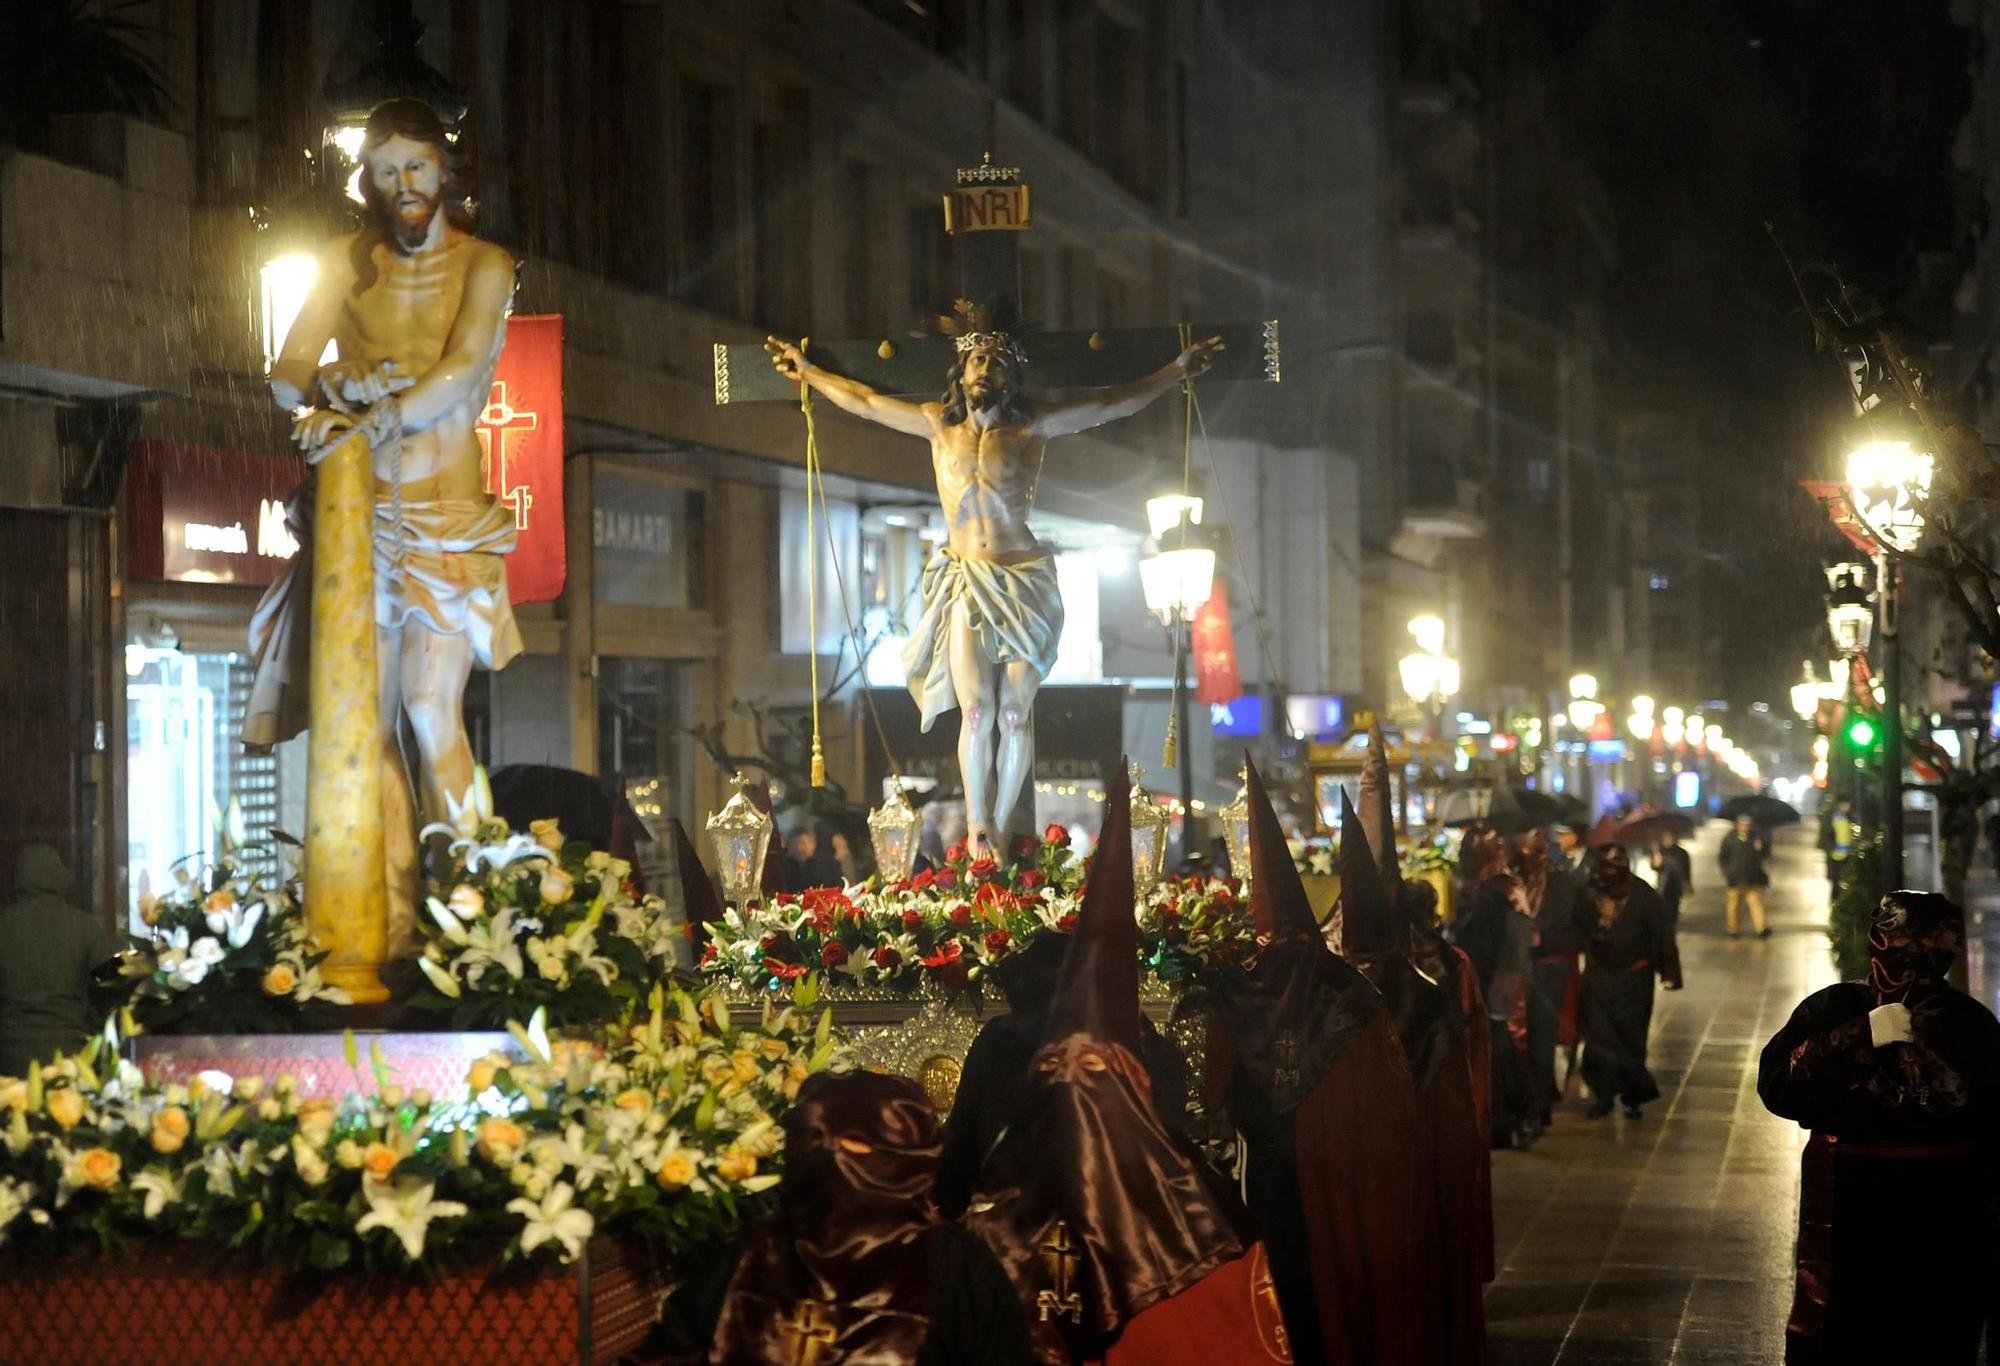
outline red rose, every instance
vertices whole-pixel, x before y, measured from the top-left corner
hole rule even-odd
[[[937,879],[937,870],[933,868],[926,868],[911,879],[910,886],[917,890],[926,890],[932,887]]]
[[[1061,823],[1051,823],[1045,829],[1043,836],[1044,844],[1060,847],[1068,847],[1070,843],[1070,834],[1067,828]]]
[[[849,952],[846,946],[838,940],[829,940],[822,946],[821,957],[824,966],[831,968],[840,966],[848,960]]]
[[[963,944],[958,939],[948,939],[941,943],[933,953],[921,960],[923,966],[936,969],[959,960],[963,952]]]
[[[1037,853],[1040,844],[1032,835],[1022,835],[1012,841],[1012,847],[1017,856],[1032,857]]]
[[[1009,932],[1003,929],[997,929],[987,933],[984,940],[985,947],[989,956],[996,956],[1006,951],[1011,941],[1011,936]]]
[[[970,926],[973,918],[971,906],[962,903],[957,905],[947,914],[951,923],[960,927]]]
[[[884,945],[874,950],[870,958],[875,966],[890,972],[902,964],[901,955],[892,946]]]
[[[921,927],[924,922],[922,914],[915,910],[906,910],[901,913],[902,925],[907,929],[913,930]]]
[[[969,973],[963,962],[954,960],[938,970],[938,983],[945,991],[955,992],[965,989],[969,983]]]
[[[998,870],[998,861],[989,855],[981,858],[971,864],[966,871],[968,877],[976,881],[984,880],[993,876]]]
[[[1078,918],[1077,913],[1071,913],[1064,916],[1058,921],[1057,928],[1059,932],[1067,933],[1073,931]]]
[[[938,888],[949,889],[955,888],[958,884],[957,874],[953,868],[947,867],[935,871],[935,877],[932,885]]]
[[[1018,876],[1019,886],[1025,891],[1032,891],[1040,887],[1045,880],[1044,874],[1038,869],[1025,869]]]
[[[967,855],[967,845],[963,841],[949,846],[946,851],[946,862],[952,864],[956,864],[964,860]]]

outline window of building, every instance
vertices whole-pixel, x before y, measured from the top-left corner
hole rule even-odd
[[[1531,459],[1524,463],[1524,480],[1530,499],[1536,503],[1547,503],[1552,493],[1551,463],[1545,459]]]
[[[813,219],[810,165],[803,130],[810,126],[810,93],[803,88],[787,87],[778,94],[776,118],[757,122],[752,135],[753,176],[756,187],[756,235],[759,246],[752,264],[757,325],[791,336],[803,335],[809,330],[811,312]]]
[[[944,282],[947,242],[937,201],[929,200],[912,206],[905,212],[909,254],[908,277],[910,284],[908,307],[911,319],[920,319],[945,311],[949,305],[949,292]]]
[[[713,311],[732,312],[734,283],[728,246],[733,219],[732,140],[733,103],[728,89],[693,79],[683,79],[679,91],[677,144],[680,162],[680,271],[684,296]]]
[[[813,536],[818,554],[809,591],[805,492],[801,489],[783,489],[779,496],[779,578],[780,650],[784,654],[805,655],[815,639],[819,654],[836,655],[845,647],[848,633],[840,587],[844,575],[848,607],[855,613],[857,626],[864,603],[860,599],[859,511],[855,504],[836,500],[826,506],[827,521],[819,524]],[[816,634],[810,627],[809,598],[817,598]],[[816,500],[814,518],[820,517]]]
[[[865,161],[849,161],[843,178],[844,188],[841,212],[844,219],[841,277],[845,294],[846,328],[856,335],[881,329],[882,292],[876,286],[882,267],[879,238],[871,229],[871,208],[874,202],[873,189],[877,176]]]
[[[600,658],[597,685],[598,715],[598,774],[619,784],[635,807],[651,831],[655,816],[678,815],[685,822],[692,822],[692,753],[686,734],[690,708],[690,665],[651,658]]]

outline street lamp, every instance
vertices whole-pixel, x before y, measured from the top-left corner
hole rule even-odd
[[[1656,730],[1655,701],[1651,696],[1642,694],[1631,698],[1631,712],[1627,720],[1628,731],[1632,738],[1643,743],[1651,740]]]
[[[1398,661],[1400,680],[1407,695],[1424,710],[1430,738],[1434,738],[1443,703],[1458,694],[1461,684],[1461,670],[1459,661],[1445,653],[1446,628],[1443,620],[1434,614],[1426,613],[1410,619],[1407,629],[1418,649]]]
[[[1829,566],[1825,571],[1828,583],[1827,618],[1832,639],[1843,658],[1867,651],[1875,619],[1873,597],[1868,586],[1869,567],[1864,562],[1850,561]]]
[[[1178,752],[1169,762],[1178,761],[1183,829],[1183,857],[1191,855],[1200,848],[1193,802],[1193,781],[1186,663],[1192,653],[1192,621],[1213,594],[1216,555],[1210,547],[1189,544],[1189,528],[1201,522],[1202,499],[1177,493],[1147,500],[1148,521],[1156,542],[1163,545],[1170,534],[1175,542],[1173,549],[1160,549],[1140,561],[1141,585],[1146,604],[1168,630],[1175,662],[1174,711],[1170,721],[1168,750]]]
[[[1816,718],[1822,699],[1823,684],[1816,678],[1812,662],[1808,660],[1804,662],[1801,681],[1791,686],[1790,696],[1794,711],[1800,720],[1809,721]]]

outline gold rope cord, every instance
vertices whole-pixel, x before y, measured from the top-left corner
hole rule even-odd
[[[1178,717],[1182,693],[1185,689],[1184,632],[1176,628],[1173,632],[1174,680],[1162,757],[1163,767],[1171,771],[1178,767]],[[1184,443],[1181,494],[1184,499],[1190,495],[1194,407],[1194,382],[1191,377],[1181,381],[1184,400]],[[1188,512],[1184,503],[1180,512],[1178,549],[1187,549]],[[1183,322],[1179,326],[1180,344],[1184,355],[1193,340],[1191,323]],[[1183,820],[1187,819],[1189,813],[1183,812]]]
[[[811,717],[812,737],[810,783],[815,790],[826,787],[825,761],[823,756],[818,665],[816,565],[817,553],[817,530],[814,515],[814,503],[819,461],[810,385],[801,375],[800,404],[806,428],[806,517],[807,525],[808,649],[811,695]],[[800,350],[804,350],[810,339],[802,339]],[[831,527],[829,521],[828,536],[831,545]]]

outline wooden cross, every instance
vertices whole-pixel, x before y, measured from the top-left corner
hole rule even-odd
[[[1019,233],[1032,228],[1032,200],[1018,168],[991,165],[990,154],[981,166],[957,171],[958,182],[944,197],[945,227],[960,245],[960,295],[987,308],[1010,304],[1019,315]],[[1155,369],[1181,352],[1181,328],[1165,326],[1101,331],[1019,333],[1016,339],[1030,363],[1029,381],[1067,392],[1119,386]],[[957,354],[949,336],[830,340],[812,339],[812,362],[891,396],[935,398]],[[1275,319],[1249,323],[1194,323],[1189,336],[1220,336],[1225,344],[1204,381],[1281,381],[1279,323]],[[715,403],[799,401],[798,384],[777,373],[760,343],[713,345]]]
[[[1074,1286],[1075,1272],[1080,1260],[1065,1222],[1058,1220],[1040,1249],[1051,1286],[1040,1291],[1036,1300],[1040,1321],[1047,1322],[1052,1316],[1067,1317],[1075,1324],[1081,1325],[1083,1308],[1082,1301]]]
[[[830,1313],[831,1304],[811,1299],[798,1301],[791,1317],[779,1320],[779,1327],[794,1347],[789,1366],[817,1366],[824,1348],[830,1348],[837,1337],[831,1316],[824,1320],[819,1317],[822,1312]]]

